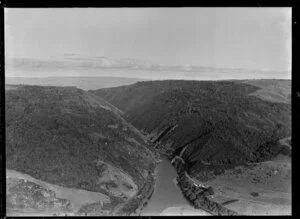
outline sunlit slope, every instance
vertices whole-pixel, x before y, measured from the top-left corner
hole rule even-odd
[[[267,160],[279,153],[289,154],[291,152],[279,145],[278,140],[284,137],[290,136],[291,128],[291,108],[290,104],[270,102],[249,94],[259,91],[261,87],[246,84],[241,81],[179,81],[161,81],[139,82],[133,85],[97,90],[92,92],[105,99],[122,110],[126,119],[139,129],[147,133],[153,142],[157,143],[157,147],[169,154],[177,154],[184,146],[188,146],[183,156],[188,161],[190,169],[196,174],[201,163],[220,165],[262,161]]]
[[[276,79],[265,80],[261,79],[263,80],[248,80],[244,81],[244,83],[256,86],[262,89],[260,89],[250,94],[258,97],[264,100],[270,101],[272,102],[291,103],[291,80],[274,80]]]

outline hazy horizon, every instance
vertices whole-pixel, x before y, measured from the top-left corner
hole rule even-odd
[[[275,78],[290,78],[291,62],[291,8],[54,8],[43,8],[29,9],[5,8],[5,54],[6,60],[10,58],[47,59],[60,59],[67,54],[75,54],[79,57],[106,57],[118,60],[125,59],[132,59],[150,63],[174,66],[202,66],[215,68],[238,69],[255,69],[267,72],[263,77],[273,78],[272,72],[276,72]],[[95,76],[85,72],[64,73],[62,69],[62,76]],[[34,77],[53,76],[53,71],[41,71],[32,73]],[[18,77],[24,77],[31,72],[14,71],[5,76]],[[131,74],[127,72],[117,77],[136,77],[135,73]],[[226,78],[230,77],[230,73],[226,72]],[[172,80],[172,75],[168,73],[168,77]],[[234,73],[231,77],[235,77]]]

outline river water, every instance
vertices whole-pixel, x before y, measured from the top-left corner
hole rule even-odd
[[[158,170],[158,176],[154,193],[151,198],[146,207],[141,211],[141,216],[169,215],[179,215],[187,213],[187,210],[190,214],[192,211],[194,215],[196,213],[199,215],[206,215],[202,210],[197,210],[192,207],[184,197],[179,187],[175,183],[175,179],[177,174],[174,168],[169,161],[164,159],[159,165]]]

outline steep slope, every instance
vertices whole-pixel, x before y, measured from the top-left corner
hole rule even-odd
[[[261,88],[237,81],[177,81],[159,81],[139,82],[133,85],[89,91],[105,99],[122,110],[126,119],[139,129],[146,133],[161,151],[170,155],[178,154],[184,147],[188,146],[183,156],[188,163],[191,174],[197,175],[204,167],[203,163],[215,166],[237,164],[267,160],[279,153],[291,153],[279,144],[278,140],[284,137],[290,136],[291,128],[291,104],[269,102],[252,95]]]
[[[109,197],[112,204],[119,204],[132,197],[144,186],[155,167],[155,158],[151,151],[146,149],[144,140],[118,115],[119,111],[110,104],[98,97],[74,87],[51,87],[29,86],[6,86],[6,103],[5,107],[6,113],[6,168],[23,173],[42,181],[67,188],[72,188],[102,193]],[[105,206],[111,210],[114,206]],[[21,182],[20,188],[25,187]]]

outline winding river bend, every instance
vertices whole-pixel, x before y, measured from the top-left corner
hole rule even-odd
[[[195,208],[191,205],[190,205],[181,192],[180,188],[176,185],[175,181],[177,174],[174,168],[168,160],[163,159],[158,168],[158,176],[154,193],[149,201],[147,206],[141,211],[141,216],[167,215],[211,215],[206,212]]]

